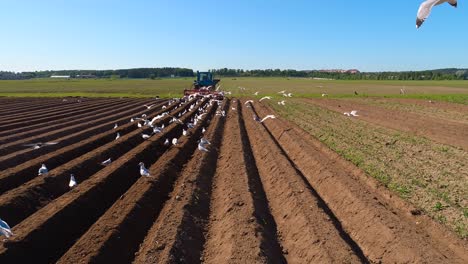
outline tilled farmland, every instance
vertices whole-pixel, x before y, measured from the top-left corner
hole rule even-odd
[[[0,242],[0,263],[293,263],[468,263],[467,244],[409,204],[396,196],[307,133],[288,121],[278,117],[260,122],[256,120],[272,113],[272,109],[260,103],[234,99],[217,101],[206,98],[187,100],[123,99],[82,99],[70,98],[66,100],[56,99],[0,99],[0,215],[12,228],[13,236]],[[150,134],[154,130],[143,124],[143,119],[154,120],[153,126],[164,127],[159,133]],[[151,176],[140,176],[139,162],[146,164]],[[208,153],[199,149],[201,138],[208,140]],[[38,176],[38,168],[46,164],[50,172]],[[75,176],[77,187],[69,188],[70,174]],[[113,161],[107,165],[100,164],[109,158]],[[152,135],[144,140],[142,133]],[[27,145],[38,142],[51,144]],[[172,138],[179,139],[172,145]]]

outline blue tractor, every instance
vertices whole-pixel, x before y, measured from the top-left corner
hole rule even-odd
[[[194,82],[191,89],[188,89],[184,90],[184,96],[188,96],[193,94],[197,94],[198,95],[203,96],[211,94],[218,98],[224,97],[221,92],[216,91],[216,86],[220,81],[219,79],[215,79],[213,78],[213,74],[210,72],[201,72],[197,71],[197,80],[194,80]]]

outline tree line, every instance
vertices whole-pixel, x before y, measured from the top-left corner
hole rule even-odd
[[[13,72],[0,71],[0,80],[17,80],[37,78],[49,78],[55,75],[66,76],[70,76],[70,78],[144,78],[149,79],[173,77],[193,77],[194,73],[192,69],[180,68],[172,68],[167,67],[163,68],[143,68],[129,69],[107,70],[70,70],[48,71],[20,72],[17,73]]]
[[[286,70],[275,69],[257,70],[230,69],[225,68],[221,69],[215,69],[209,70],[217,76],[234,77],[291,77],[314,78],[319,78],[341,80],[468,80],[468,70],[464,69],[446,69],[422,71],[387,72],[369,72],[351,73],[314,71],[315,70],[308,71]]]
[[[221,77],[291,77],[314,78],[319,78],[341,80],[468,80],[468,69],[444,69],[424,71],[385,72],[367,72],[353,73],[331,72],[318,71],[314,70],[308,71],[271,69],[255,70],[231,69],[223,68],[209,70],[215,75]],[[72,78],[142,78],[149,79],[173,77],[195,77],[193,69],[179,68],[172,68],[166,67],[164,68],[143,68],[129,69],[107,70],[71,70],[49,71],[21,72],[17,73],[13,72],[0,71],[0,80],[19,80],[37,78],[48,78],[54,75],[69,76]]]

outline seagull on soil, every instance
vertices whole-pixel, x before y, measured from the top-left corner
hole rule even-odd
[[[74,176],[74,174],[70,174],[70,178],[69,185],[70,188],[74,188],[77,184],[76,180]]]
[[[144,140],[146,140],[150,138],[150,135],[142,133],[141,135]]]
[[[172,141],[172,145],[177,145],[178,143],[178,139],[177,138],[173,138]]]
[[[244,103],[245,105],[249,103],[253,104],[255,102],[253,100],[249,100]]]
[[[120,137],[120,133],[118,132],[116,136],[115,140],[118,140]]]
[[[1,218],[0,220],[0,234],[4,235],[7,239],[8,238],[14,235],[11,230],[10,226],[4,221]]]
[[[206,145],[211,145],[211,144],[207,139],[203,138],[201,138],[200,141],[201,144]]]
[[[201,141],[198,145],[198,150],[206,152],[210,152],[209,151],[205,146],[207,145],[202,144],[202,143]]]
[[[165,142],[164,143],[165,146],[168,146],[170,144],[169,139],[166,138]]]
[[[416,21],[416,28],[419,28],[429,16],[433,7],[444,3],[446,2],[456,8],[457,6],[457,0],[427,0],[421,4],[418,10]]]
[[[117,129],[118,128],[118,124],[116,122],[113,129]]]
[[[42,164],[41,168],[38,170],[38,175],[41,176],[39,175],[44,175],[48,174],[48,170],[45,164]]]
[[[151,177],[150,172],[149,172],[147,168],[146,170],[144,163],[142,162],[139,163],[140,169],[140,175],[143,176],[147,177]]]

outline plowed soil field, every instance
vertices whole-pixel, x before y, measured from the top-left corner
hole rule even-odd
[[[216,101],[205,98],[189,100],[117,99],[67,99],[0,99],[0,218],[11,225],[14,236],[0,242],[0,263],[351,263],[468,263],[467,243],[405,201],[394,195],[352,164],[297,126],[279,117],[260,122],[254,119],[271,113],[272,109],[262,104],[233,99]],[[165,126],[161,133],[152,134],[148,139],[142,139],[142,133],[150,134],[152,128],[129,121],[144,114],[148,120],[160,115],[153,125]],[[451,137],[436,139],[465,148],[460,143],[454,122]],[[151,173],[150,177],[140,176],[138,162],[143,162]],[[200,138],[209,140],[208,153],[198,148]],[[39,142],[57,142],[35,149],[24,145]],[[37,175],[42,163],[50,169],[47,175]],[[73,189],[69,187],[70,174],[74,174],[78,184]],[[104,167],[100,162],[112,158],[112,163]],[[179,139],[176,145],[164,143],[174,138]],[[149,110],[145,105],[153,105]]]

